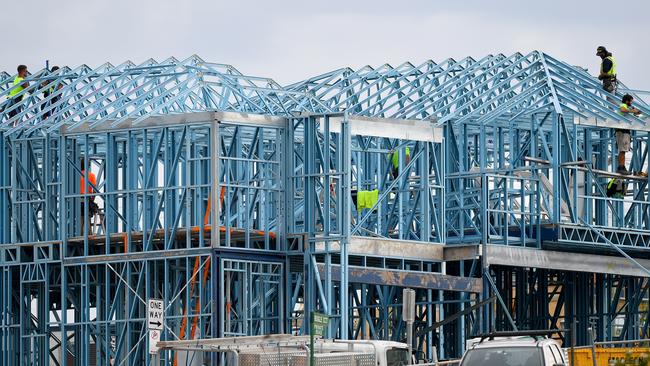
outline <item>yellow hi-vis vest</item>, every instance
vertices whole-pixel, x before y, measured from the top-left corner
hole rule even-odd
[[[359,191],[357,197],[357,211],[361,211],[364,209],[370,209],[376,204],[378,200],[379,191],[380,190],[376,189],[371,191]]]
[[[394,168],[397,169],[399,164],[399,158],[398,151],[395,151],[392,155],[392,163]],[[405,156],[411,157],[410,156],[410,148],[408,147],[406,147],[405,152]]]
[[[619,113],[620,115],[624,115],[626,114],[621,111],[623,109],[628,110],[629,107],[628,106],[626,103],[621,103],[619,107]]]
[[[16,94],[20,93],[24,88],[22,86],[22,82],[24,79],[23,77],[17,76],[14,80],[13,84],[14,86],[10,92],[9,94],[9,98],[13,98]]]
[[[606,73],[605,74],[609,76],[613,76],[617,74],[616,71],[616,67],[617,67],[615,59],[611,56],[609,56],[604,59],[608,59],[612,62],[612,66],[608,72]],[[603,73],[604,73],[603,69],[603,65],[601,62],[601,68],[600,72]]]

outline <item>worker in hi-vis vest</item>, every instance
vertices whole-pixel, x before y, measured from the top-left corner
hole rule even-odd
[[[630,174],[625,165],[626,155],[631,149],[631,131],[628,129],[619,129],[615,129],[615,135],[618,154],[617,159],[618,165],[617,172],[624,175]],[[640,110],[632,106],[633,98],[630,94],[623,95],[622,101],[619,107],[619,113],[623,116],[630,114],[637,116],[641,114]]]
[[[611,53],[603,46],[598,46],[596,55],[600,57],[601,59],[600,73],[599,74],[598,79],[602,81],[603,89],[611,93],[615,93],[617,86],[617,74],[616,61]]]
[[[607,197],[614,198],[623,199],[626,194],[626,184],[624,179],[614,178],[609,181],[607,185],[607,189],[606,191]]]
[[[12,88],[9,93],[8,97],[9,103],[6,109],[9,111],[7,113],[9,118],[12,118],[18,114],[19,114],[22,108],[19,106],[15,106],[23,99],[24,95],[17,95],[25,89],[29,87],[29,82],[24,82],[24,80],[28,74],[27,66],[23,65],[19,65],[17,68],[17,75],[14,80]]]
[[[43,101],[47,100],[50,96],[54,94],[58,91],[64,87],[61,83],[54,83],[52,79],[49,79],[41,83],[41,87],[43,88]],[[44,111],[43,118],[48,118],[52,113],[53,106],[60,100],[61,96],[57,95],[58,96],[53,96],[50,100],[41,104],[41,110]],[[54,73],[60,69],[58,66],[54,66],[50,69],[50,73]]]
[[[399,154],[397,150],[396,150],[390,155],[391,159],[391,174],[394,180],[398,177],[399,173]],[[409,164],[410,160],[410,149],[411,148],[407,147],[404,150],[404,156],[405,160],[404,165]]]
[[[95,201],[95,187],[97,187],[97,179],[95,174],[90,169],[90,165],[87,173],[86,170],[86,160],[82,157],[80,161],[81,173],[79,183],[79,192],[82,196],[80,199],[80,208],[81,216],[80,225],[81,231],[83,234],[84,226],[84,218],[86,214],[85,202],[88,201],[88,216],[89,224],[92,224],[92,218],[99,213],[99,207]],[[85,183],[88,182],[88,185]]]

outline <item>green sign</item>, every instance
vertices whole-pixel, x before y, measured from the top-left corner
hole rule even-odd
[[[327,315],[320,313],[315,312],[311,312],[310,323],[310,366],[315,366],[314,351],[314,339],[315,335],[325,336],[327,330],[329,319]]]
[[[311,334],[316,335],[325,336],[327,329],[329,319],[327,315],[321,313],[313,312],[311,319]]]

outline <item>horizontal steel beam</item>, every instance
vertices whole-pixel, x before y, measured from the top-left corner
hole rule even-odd
[[[379,285],[383,285],[440,290],[479,293],[482,291],[482,280],[479,278],[474,278],[453,276],[436,273],[397,270],[348,266],[349,283],[361,283]],[[336,281],[340,280],[340,265],[332,265],[331,270],[332,280]],[[322,278],[325,274],[325,264],[318,264],[318,269]]]
[[[441,143],[443,140],[443,129],[434,125],[434,121],[424,120],[392,119],[388,118],[356,116],[350,115],[348,118],[352,135],[371,136],[416,141],[432,142]],[[329,132],[340,132],[340,125],[344,118],[337,116],[330,118]],[[320,126],[321,130],[325,127],[322,123]]]
[[[106,263],[138,261],[164,259],[210,255],[212,248],[207,247],[205,248],[186,249],[157,251],[153,251],[130,253],[76,257],[63,259],[62,264],[67,265],[85,264]]]
[[[479,257],[481,253],[481,246],[477,244],[472,245],[447,245],[443,247],[444,257],[444,261],[451,261],[470,260],[475,259]]]
[[[641,122],[636,119],[621,117],[621,120],[616,120],[604,118],[597,118],[591,117],[587,118],[579,116],[574,117],[574,123],[578,125],[587,126],[609,128],[614,129],[619,128],[623,128],[638,131],[650,131],[650,125],[646,122]]]
[[[440,262],[444,260],[444,244],[418,242],[414,241],[352,236],[348,245],[348,253],[351,255],[374,256],[379,257],[404,258]],[[330,244],[330,251],[340,252],[340,247],[338,242],[334,242]],[[325,243],[316,243],[316,251],[325,251]]]
[[[136,129],[162,127],[167,127],[179,125],[198,124],[206,124],[215,120],[216,116],[215,112],[193,112],[189,113],[171,114],[162,116],[151,116],[134,125],[136,118],[129,118],[122,122],[119,127],[112,127],[110,121],[95,127],[91,127],[89,123],[84,123],[77,127],[71,129],[67,126],[62,126],[59,130],[60,134],[65,135],[70,135],[100,132],[109,132],[122,131]]]
[[[251,113],[229,112],[193,112],[155,116],[150,116],[134,125],[136,118],[130,118],[121,123],[119,127],[112,127],[108,122],[95,127],[90,127],[90,123],[85,123],[76,128],[70,129],[66,126],[61,127],[59,132],[64,135],[68,135],[83,134],[91,132],[109,132],[148,128],[165,127],[195,124],[206,124],[216,120],[222,123],[228,124],[247,125],[258,127],[267,127],[282,128],[286,127],[287,118],[281,117]]]
[[[611,256],[577,253],[573,253],[498,245],[488,245],[486,259],[489,265],[500,265],[517,267],[538,268],[567,271],[609,274],[642,277],[647,277],[647,273],[644,272],[626,258]],[[650,269],[650,260],[636,259],[643,266]]]
[[[62,261],[64,265],[103,263],[151,260],[188,257],[209,255],[213,252],[217,257],[222,258],[238,260],[253,260],[266,263],[281,263],[285,260],[285,256],[283,252],[279,252],[266,250],[236,248],[228,247],[222,247],[214,248],[207,247],[203,248],[183,249],[172,250],[154,251],[100,255],[67,258]]]
[[[352,236],[348,245],[348,254],[355,255],[407,259],[413,259],[437,262],[450,261],[471,260],[480,257],[480,246],[476,244],[466,245],[446,245],[438,243],[427,243],[414,241],[354,236]],[[338,242],[330,242],[330,251],[337,252],[341,250]],[[316,252],[325,252],[325,244],[321,242],[316,244]]]
[[[215,112],[215,117],[217,121],[228,124],[249,125],[257,127],[268,127],[283,128],[287,126],[287,119],[283,117],[250,113],[230,112]]]

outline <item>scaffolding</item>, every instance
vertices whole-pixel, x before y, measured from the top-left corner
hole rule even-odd
[[[7,102],[15,75],[0,73],[0,101],[4,101],[0,127],[0,365],[125,365],[148,364],[147,299],[162,299],[164,307],[163,341],[274,334],[307,334],[311,310],[330,316],[327,338],[404,340],[406,329],[401,317],[401,288],[415,288],[417,302],[414,346],[420,359],[459,357],[469,336],[488,330],[574,328],[577,344],[588,344],[586,329],[592,326],[599,341],[648,338],[650,199],[647,177],[630,177],[625,199],[608,198],[603,187],[612,174],[616,151],[612,127],[632,129],[631,171],[648,171],[649,128],[645,118],[616,113],[622,94],[608,94],[588,72],[537,51],[527,54],[491,55],[484,58],[338,70],[283,87],[269,78],[244,75],[231,66],[206,62],[198,57],[99,66],[40,70],[27,78],[31,85],[16,95],[20,103]],[[369,208],[358,210],[352,194],[377,190],[379,195]],[[199,361],[170,350],[161,353],[163,364],[192,364]],[[650,108],[638,97],[634,103],[647,117]]]

